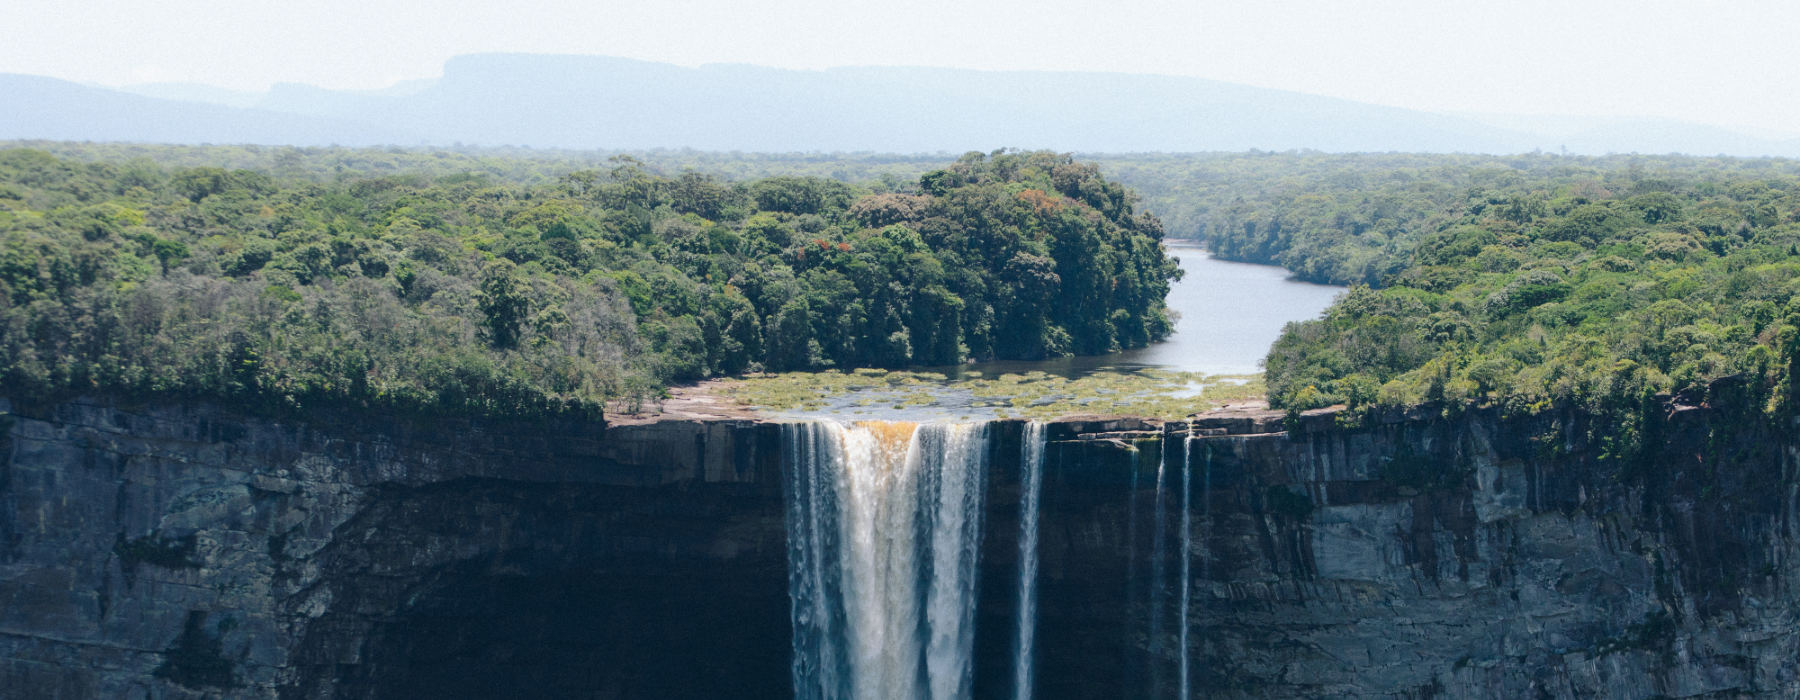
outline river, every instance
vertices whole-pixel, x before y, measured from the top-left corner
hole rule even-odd
[[[1184,279],[1172,285],[1166,301],[1177,318],[1174,334],[1160,343],[1124,352],[1036,361],[985,362],[948,367],[918,368],[924,372],[797,373],[748,379],[731,388],[734,401],[759,407],[761,413],[802,419],[936,421],[1002,417],[1040,418],[1078,412],[1178,416],[1221,403],[1256,397],[1256,387],[1242,376],[1260,373],[1262,360],[1287,323],[1316,318],[1344,288],[1293,281],[1280,267],[1215,260],[1197,245],[1171,245],[1169,251],[1179,259]],[[1193,373],[1177,377],[1145,369]]]
[[[1287,323],[1316,318],[1345,287],[1294,281],[1285,269],[1275,266],[1225,261],[1211,257],[1205,249],[1190,243],[1169,243],[1166,249],[1179,259],[1184,279],[1173,283],[1166,302],[1177,317],[1174,335],[1147,347],[1104,355],[1062,358],[1031,362],[989,362],[966,367],[988,373],[1041,371],[1071,376],[1102,370],[1158,368],[1214,374],[1247,374],[1260,372],[1262,360]]]

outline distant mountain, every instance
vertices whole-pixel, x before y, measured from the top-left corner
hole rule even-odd
[[[1186,77],[1070,72],[996,72],[949,69],[868,67],[802,71],[739,65],[711,65],[695,68],[608,57],[505,54],[454,57],[436,81],[411,81],[382,91],[342,91],[285,83],[259,95],[178,83],[110,90],[27,76],[0,76],[0,96],[14,108],[0,114],[0,138],[21,138],[286,144],[453,144],[622,149],[681,148],[758,151],[962,152],[1007,146],[1093,152],[1286,150],[1510,153],[1537,150],[1723,153],[1742,155],[1800,155],[1800,144],[1708,127],[1649,121],[1599,125],[1594,131],[1565,133],[1463,115],[1445,115]]]
[[[419,142],[401,132],[346,121],[188,101],[157,98],[37,76],[0,74],[0,132],[5,138],[179,143],[329,145],[358,145]]]
[[[228,89],[203,84],[178,82],[131,84],[117,89],[122,92],[159,99],[207,103],[236,108],[255,108],[263,98],[263,93]]]
[[[1514,135],[1471,121],[1345,101],[1188,78],[1091,73],[992,72],[914,68],[845,68],[822,71],[796,71],[737,65],[691,68],[614,58],[480,54],[451,60],[438,84],[405,98],[367,98],[361,106],[329,112],[333,116],[366,120],[378,114],[431,140],[546,146],[632,148],[671,147],[758,151],[867,150],[900,152],[988,150],[1000,145],[1089,151],[1270,149],[1309,147],[1324,150],[1508,150],[1518,141]]]

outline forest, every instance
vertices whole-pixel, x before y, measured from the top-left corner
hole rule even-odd
[[[653,396],[667,383],[760,370],[913,366],[1107,352],[1151,343],[1171,332],[1162,298],[1178,271],[1158,245],[1165,236],[1203,239],[1219,258],[1284,265],[1300,279],[1354,285],[1321,319],[1290,325],[1265,362],[1270,403],[1287,409],[1493,402],[1522,412],[1569,404],[1627,413],[1651,397],[1737,377],[1771,412],[1795,405],[1800,312],[1800,161],[1629,155],[1604,157],[1290,153],[1065,155],[1008,151],[952,157],[864,154],[608,153],[520,149],[378,149],[161,146],[35,142],[0,150],[0,293],[7,386],[39,391],[121,390],[237,397],[277,405],[346,401],[439,411],[561,411]]]
[[[624,155],[602,160],[410,151],[76,145],[60,155],[32,146],[0,149],[0,382],[13,395],[43,396],[86,391],[204,397],[275,408],[357,405],[428,414],[600,414],[609,400],[635,404],[672,382],[762,370],[948,365],[971,359],[1031,359],[1143,346],[1171,332],[1163,298],[1179,270],[1161,248],[1161,224],[1091,164],[1044,152],[975,153],[856,182],[789,169],[786,174],[730,180],[681,166],[672,172]]]
[[[1604,415],[1626,416],[1643,411],[1655,395],[1703,390],[1728,379],[1770,415],[1791,415],[1800,402],[1800,164],[1791,161],[1624,156],[1587,160],[1535,154],[1511,159],[1457,156],[1327,156],[1314,154],[1235,160],[1246,184],[1230,204],[1209,212],[1205,237],[1222,255],[1280,262],[1303,277],[1354,283],[1321,319],[1291,324],[1266,359],[1266,375],[1272,404],[1297,410],[1329,405],[1386,406],[1497,404],[1516,413],[1579,405]]]

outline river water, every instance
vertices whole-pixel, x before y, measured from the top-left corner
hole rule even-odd
[[[990,376],[1004,372],[1042,371],[1066,375],[1077,375],[1095,371],[1158,368],[1214,374],[1247,374],[1260,372],[1262,360],[1287,323],[1317,318],[1345,288],[1296,281],[1281,267],[1217,260],[1196,244],[1171,243],[1166,246],[1170,254],[1177,257],[1185,277],[1174,283],[1165,301],[1178,318],[1173,336],[1147,347],[1104,355],[1063,358],[1032,362],[993,362],[967,366]]]

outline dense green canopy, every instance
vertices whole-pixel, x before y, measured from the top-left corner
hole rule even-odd
[[[734,183],[689,171],[670,177],[631,157],[546,178],[542,162],[441,155],[448,165],[405,168],[439,156],[415,152],[275,149],[209,151],[275,161],[262,170],[164,164],[191,160],[206,149],[117,147],[138,152],[135,158],[73,159],[26,147],[0,150],[0,377],[8,391],[47,393],[91,390],[208,396],[288,406],[351,403],[414,410],[500,413],[593,412],[608,398],[643,397],[665,382],[757,370],[949,364],[970,359],[1028,359],[1142,346],[1170,333],[1163,297],[1178,270],[1160,248],[1161,227],[1093,166],[1051,153],[971,154],[912,181],[890,175],[865,186],[811,176],[780,176]],[[341,169],[346,162],[390,163],[378,177]]]
[[[1354,287],[1318,320],[1290,325],[1267,359],[1267,379],[1274,404],[1304,409],[1334,403],[1408,405],[1426,401],[1499,401],[1521,411],[1574,402],[1601,408],[1634,406],[1650,393],[1685,390],[1736,374],[1775,411],[1794,399],[1792,380],[1800,339],[1800,164],[1786,161],[1625,157],[1603,159],[1370,156],[1362,158],[1299,154],[1266,158],[1288,161],[1294,177],[1282,180],[1280,194],[1253,189],[1210,228],[1214,245],[1247,257],[1277,259],[1312,277],[1375,283]]]
[[[1279,153],[1105,155],[1078,161],[1049,153],[972,154],[948,165],[915,156],[651,152],[638,155],[530,150],[317,149],[46,143],[0,150],[0,356],[9,390],[175,392],[292,404],[349,401],[432,410],[558,411],[653,394],[662,383],[751,370],[946,364],[968,359],[1031,358],[1140,346],[1170,332],[1162,297],[1177,270],[1161,252],[1158,213],[1172,236],[1204,238],[1219,257],[1282,264],[1306,280],[1360,284],[1321,320],[1292,325],[1267,360],[1271,401],[1285,407],[1475,399],[1529,409],[1561,402],[1616,403],[1742,374],[1775,405],[1790,393],[1800,316],[1800,162],[1770,159]],[[1143,192],[1141,207],[1119,182]]]

